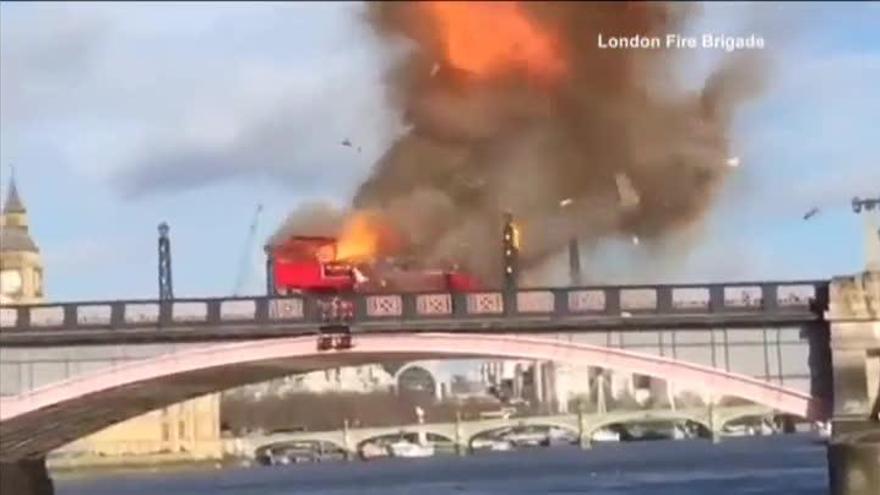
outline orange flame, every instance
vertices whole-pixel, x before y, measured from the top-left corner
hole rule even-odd
[[[376,216],[367,212],[356,212],[345,221],[338,239],[336,260],[360,260],[374,257],[379,252],[383,228]]]
[[[564,74],[566,69],[564,61],[558,52],[554,36],[541,30],[527,15],[516,2],[478,2],[432,1],[422,4],[437,26],[447,61],[452,66],[482,77],[513,69],[524,69],[531,75],[545,78],[556,79]]]

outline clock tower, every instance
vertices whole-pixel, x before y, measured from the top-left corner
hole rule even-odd
[[[0,304],[31,304],[43,302],[43,266],[39,250],[29,234],[28,227],[27,212],[17,190],[14,178],[12,176],[0,217]]]

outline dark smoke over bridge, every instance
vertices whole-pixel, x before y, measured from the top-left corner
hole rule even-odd
[[[523,227],[523,267],[535,266],[563,249],[571,236],[580,237],[587,247],[599,240],[620,235],[658,238],[700,221],[729,170],[729,133],[736,108],[762,89],[762,61],[740,53],[728,56],[695,92],[677,80],[673,68],[678,58],[690,55],[688,50],[611,50],[597,48],[597,36],[659,36],[684,30],[697,11],[692,5],[649,3],[490,2],[484,3],[369,3],[367,20],[378,35],[393,43],[404,42],[408,49],[386,76],[389,99],[402,114],[408,129],[381,158],[353,198],[353,209],[376,211],[405,238],[406,253],[427,264],[459,263],[491,280],[498,275],[501,212],[512,211]]]

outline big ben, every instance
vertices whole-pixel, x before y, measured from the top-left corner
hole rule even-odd
[[[0,217],[0,304],[35,304],[43,301],[43,266],[39,250],[29,234],[27,212],[19,195],[14,178],[12,177]]]

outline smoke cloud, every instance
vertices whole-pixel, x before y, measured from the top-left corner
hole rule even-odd
[[[279,227],[267,241],[267,245],[277,245],[292,236],[298,235],[307,236],[321,236],[334,237],[338,236],[345,216],[343,211],[331,204],[322,202],[311,202],[300,205],[297,209],[290,213]]]
[[[500,275],[502,218],[505,211],[513,212],[522,232],[521,266],[536,269],[564,248],[570,238],[579,237],[586,251],[597,247],[602,240],[617,237],[660,240],[693,227],[704,216],[729,169],[729,132],[736,109],[763,89],[764,62],[746,52],[732,53],[694,90],[677,81],[673,70],[677,57],[688,56],[689,50],[610,50],[597,47],[597,36],[661,36],[682,31],[697,12],[693,5],[651,3],[493,2],[480,5],[483,14],[497,8],[515,9],[550,39],[565,68],[563,75],[548,83],[521,68],[500,69],[487,78],[456,66],[450,59],[443,28],[429,13],[424,2],[369,3],[366,20],[378,35],[393,44],[402,41],[410,47],[385,76],[389,100],[401,114],[408,129],[381,157],[352,200],[352,209],[378,211],[387,223],[405,237],[406,257],[430,265],[459,264],[494,284]],[[467,33],[476,47],[505,26],[487,26],[482,33]],[[469,7],[455,6],[456,16]],[[310,217],[301,211],[298,223]]]

